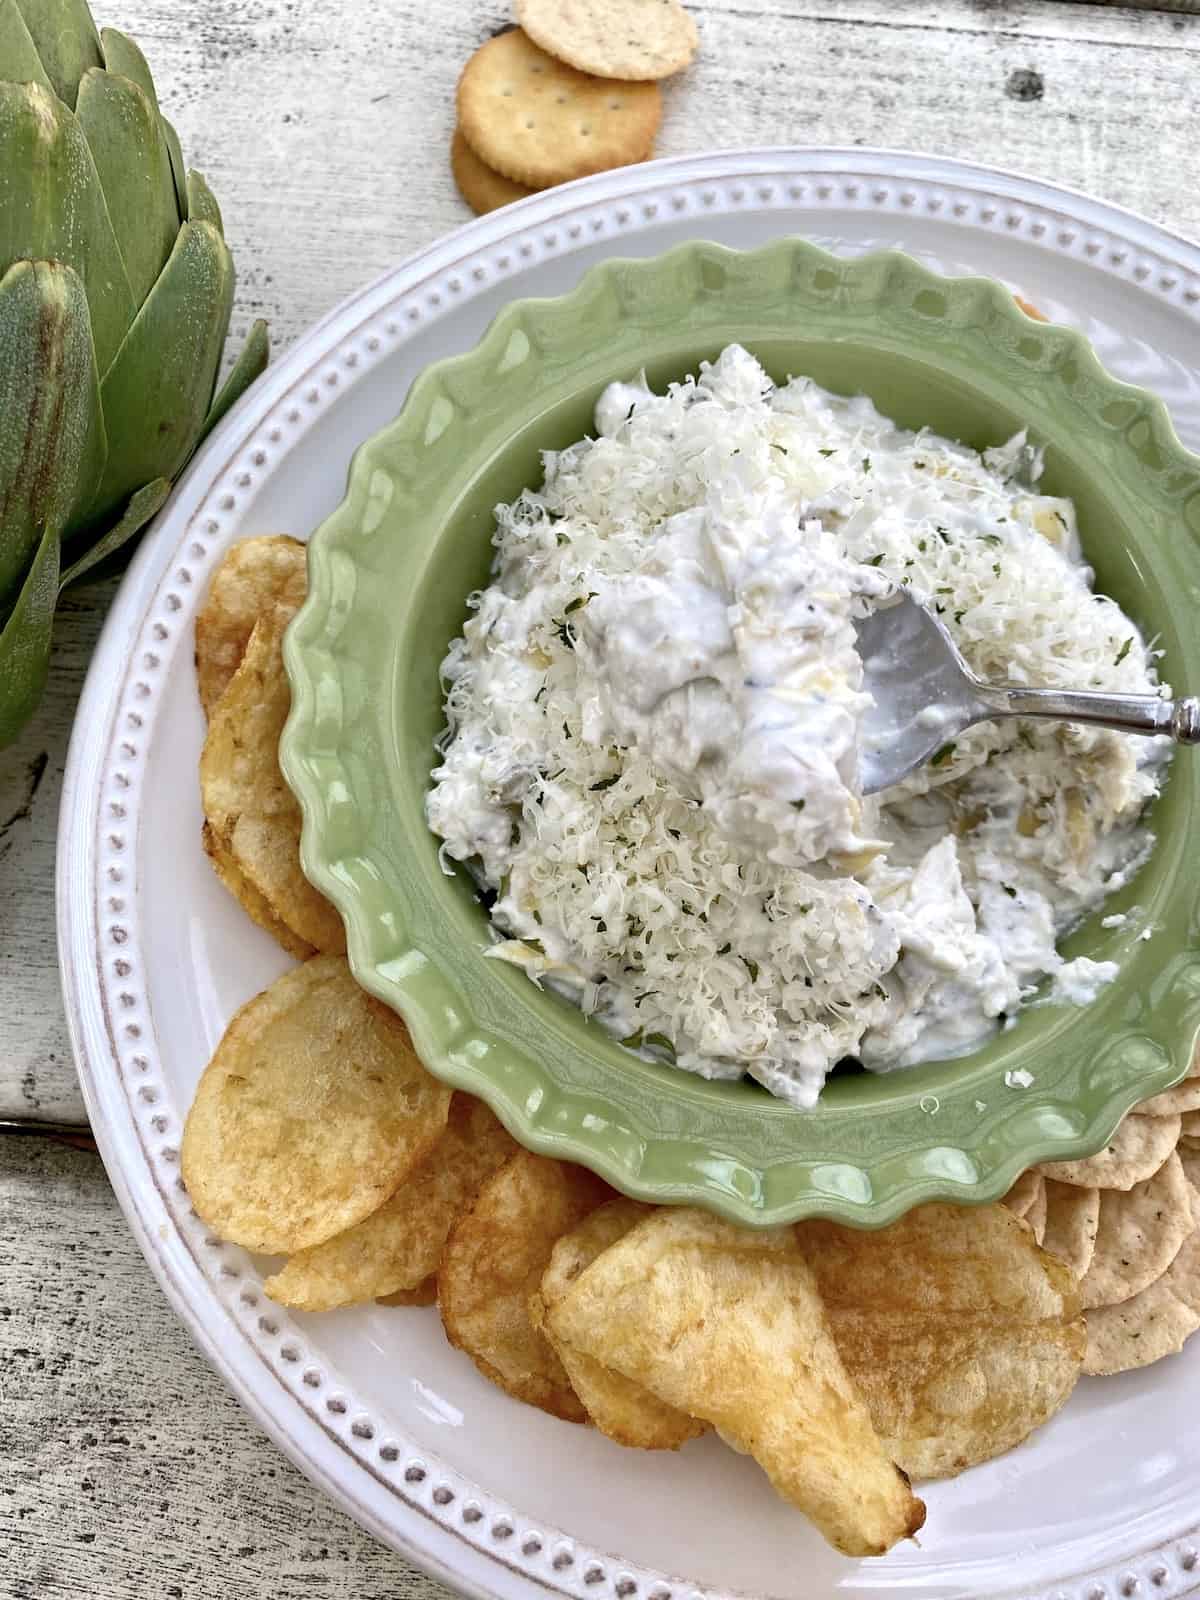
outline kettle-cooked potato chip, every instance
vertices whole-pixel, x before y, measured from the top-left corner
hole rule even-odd
[[[538,1292],[531,1297],[530,1312],[533,1324],[543,1332],[558,1355],[576,1393],[596,1428],[618,1443],[632,1448],[673,1450],[707,1430],[705,1424],[662,1402],[653,1393],[557,1338],[553,1326],[554,1310],[581,1273],[652,1211],[648,1205],[620,1197],[599,1208],[556,1243]]]
[[[290,536],[266,536],[242,540],[229,548],[213,576],[208,593],[195,619],[195,656],[199,694],[206,716],[210,716],[240,664],[255,625],[262,615],[279,603],[292,615],[306,598],[306,546]]]
[[[1149,1116],[1130,1113],[1119,1125],[1108,1145],[1093,1156],[1076,1160],[1042,1163],[1036,1170],[1052,1180],[1089,1188],[1128,1190],[1152,1177],[1168,1159],[1175,1147],[1180,1131],[1178,1116]]]
[[[282,659],[282,637],[293,612],[278,604],[256,623],[241,662],[212,715],[200,763],[202,804],[219,848],[298,940],[324,953],[345,952],[345,930],[335,909],[305,878],[300,862],[301,811],[279,768],[278,742],[290,708],[290,690]]]
[[[1016,1216],[1025,1218],[1035,1205],[1044,1188],[1044,1181],[1040,1173],[1035,1169],[1029,1169],[1019,1176],[1001,1202]]]
[[[247,879],[231,855],[225,849],[207,820],[202,826],[202,846],[220,881],[251,919],[273,937],[282,948],[298,960],[306,960],[316,954],[314,948],[303,941],[276,916],[268,901]]]
[[[821,1221],[797,1224],[796,1236],[817,1280],[837,1346],[852,1380],[859,1386],[886,1451],[915,1479],[945,1478],[1014,1447],[1061,1408],[1077,1383],[1086,1344],[1077,1284],[1069,1269],[1037,1247],[1026,1225],[1001,1206],[926,1205],[880,1231],[859,1230]]]
[[[1101,1195],[1099,1221],[1092,1260],[1081,1284],[1083,1303],[1087,1309],[1114,1304],[1131,1298],[1165,1273],[1192,1229],[1192,1192],[1177,1154],[1173,1153],[1155,1176],[1127,1191],[1106,1191]]]
[[[470,1209],[458,1220],[447,1241],[438,1275],[438,1302],[447,1338],[472,1358],[482,1373],[508,1393],[565,1420],[583,1422],[588,1418],[557,1355],[529,1317],[529,1300],[538,1288],[556,1242],[612,1195],[612,1191],[589,1171],[522,1150],[484,1184]]]
[[[884,1451],[834,1345],[811,1271],[788,1230],[741,1230],[694,1209],[666,1208],[653,1213],[585,1268],[554,1307],[555,1336],[654,1393],[670,1407],[711,1423],[729,1444],[757,1459],[781,1497],[804,1511],[834,1547],[852,1556],[878,1555],[919,1530],[925,1509]]]
[[[432,1274],[412,1289],[399,1291],[379,1297],[378,1304],[391,1307],[422,1307],[435,1305],[437,1301],[437,1281],[436,1274]]]
[[[343,957],[317,957],[285,974],[235,1014],[202,1077],[185,1126],[181,1155],[183,1176],[195,1210],[219,1236],[258,1252],[288,1254],[311,1247],[355,1225],[382,1205],[438,1140],[446,1123],[451,1091],[431,1076],[417,1058],[402,1021],[357,986]]]
[[[436,1144],[380,1208],[350,1229],[313,1248],[291,1256],[282,1269],[264,1282],[265,1293],[280,1303],[309,1312],[328,1310],[412,1290],[436,1272],[449,1231],[487,1179],[519,1148],[484,1102],[457,1091],[452,1098],[447,1126]]]

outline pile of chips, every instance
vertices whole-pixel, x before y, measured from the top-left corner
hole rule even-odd
[[[196,624],[197,676],[209,727],[200,766],[205,847],[220,879],[246,910],[299,963],[235,1014],[199,1084],[181,1145],[182,1172],[196,1212],[220,1237],[275,1259],[264,1288],[278,1303],[311,1313],[371,1302],[403,1307],[437,1305],[445,1335],[506,1393],[633,1448],[675,1450],[710,1429],[758,1462],[777,1491],[847,1555],[879,1555],[921,1528],[926,1513],[909,1480],[947,1477],[1014,1447],[1064,1405],[1082,1371],[1119,1371],[1175,1350],[1200,1323],[1200,1218],[1193,1217],[1200,1156],[1200,1061],[1184,1083],[1137,1108],[1101,1155],[1026,1173],[1001,1206],[928,1205],[877,1232],[814,1222],[767,1230],[740,1229],[694,1208],[648,1206],[619,1196],[588,1170],[523,1151],[486,1106],[429,1075],[398,1016],[359,989],[346,963],[341,921],[300,869],[300,812],[278,768],[278,738],[290,706],[281,635],[306,594],[304,548],[291,538],[254,538],[231,548],[217,573]]]
[[[516,0],[518,26],[501,32],[483,45],[465,66],[457,89],[457,125],[452,144],[451,167],[460,192],[476,212],[483,213],[556,184],[649,158],[663,111],[658,81],[683,69],[693,59],[698,43],[694,22],[675,0]]]

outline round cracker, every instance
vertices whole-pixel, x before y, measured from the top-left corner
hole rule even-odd
[[[516,18],[527,35],[545,51],[582,72],[606,78],[638,81],[662,79],[689,65],[699,44],[694,21],[676,0],[516,0]]]
[[[1099,1221],[1101,1191],[1045,1180],[1046,1218],[1041,1242],[1044,1248],[1068,1265],[1078,1278],[1084,1278],[1092,1259]]]
[[[1030,1169],[1019,1176],[1001,1202],[1016,1216],[1025,1218],[1036,1202],[1045,1182],[1037,1169]]]
[[[1188,1077],[1175,1086],[1139,1104],[1137,1108],[1138,1114],[1145,1117],[1171,1117],[1200,1109],[1200,1078]]]
[[[519,28],[487,41],[465,65],[457,90],[458,123],[469,145],[488,167],[521,184],[542,188],[645,159],[649,153],[661,118],[661,97],[654,83],[618,83],[585,75],[539,49]]]
[[[235,1014],[203,1075],[186,1122],[181,1151],[183,1177],[197,1214],[222,1238],[265,1253],[288,1254],[314,1246],[355,1225],[382,1206],[439,1139],[446,1123],[451,1092],[421,1066],[400,1018],[358,988],[343,957],[317,957],[289,971]]]
[[[278,603],[262,616],[254,628],[240,665],[214,710],[200,760],[201,801],[214,838],[214,854],[227,859],[299,943],[327,954],[345,952],[345,933],[341,918],[326,898],[305,878],[300,861],[301,811],[282,775],[278,757],[279,740],[291,706],[290,690],[282,658],[282,638],[295,608]]]
[[[1200,1139],[1200,1109],[1181,1113],[1181,1140],[1195,1140]]]
[[[1127,1116],[1117,1129],[1106,1147],[1093,1156],[1073,1161],[1041,1163],[1037,1170],[1049,1179],[1082,1187],[1094,1187],[1127,1191],[1157,1173],[1173,1152],[1179,1135],[1179,1117],[1149,1117],[1138,1114]]]
[[[1190,1233],[1165,1274],[1135,1296],[1118,1304],[1090,1310],[1086,1316],[1088,1342],[1084,1371],[1091,1375],[1109,1375],[1149,1365],[1165,1356],[1179,1352],[1188,1338],[1200,1327],[1200,1227]]]
[[[1032,1202],[1024,1215],[1024,1219],[1031,1229],[1037,1244],[1042,1245],[1047,1219],[1047,1200],[1045,1180],[1043,1179],[1033,1198]]]
[[[456,127],[451,144],[451,171],[460,194],[476,213],[482,215],[531,195],[537,191],[497,173],[477,156],[460,129]]]
[[[1101,1195],[1099,1219],[1092,1261],[1080,1285],[1084,1310],[1120,1303],[1141,1292],[1165,1273],[1193,1228],[1191,1187],[1178,1157],[1175,1153],[1152,1178],[1128,1191],[1105,1190]]]
[[[307,590],[306,546],[290,536],[264,536],[243,540],[231,546],[213,575],[209,590],[195,620],[195,658],[199,694],[206,716],[210,716],[242,661],[252,630],[262,614],[275,604],[283,604],[293,613],[303,602]]]

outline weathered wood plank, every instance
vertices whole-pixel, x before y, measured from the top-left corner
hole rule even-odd
[[[0,1369],[4,1374],[4,1416],[0,1434],[0,1596],[12,1600],[246,1600],[255,1595],[278,1600],[441,1600],[448,1592],[378,1545],[307,1483],[219,1385],[171,1313],[124,1226],[97,1156],[25,1137],[0,1141],[0,1233],[5,1263],[0,1279]]]

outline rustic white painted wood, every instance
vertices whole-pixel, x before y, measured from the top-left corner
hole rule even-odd
[[[0,1598],[116,1600],[326,1596],[371,1600],[441,1592],[349,1525],[267,1446],[189,1348],[128,1237],[95,1156],[31,1139],[0,1139],[0,1371],[5,1374],[0,1444]],[[1200,68],[1200,18],[1051,0],[706,0],[693,6],[703,35],[700,59],[684,80],[669,86],[660,153],[763,142],[884,145],[994,162],[1097,193],[1189,234],[1200,235],[1200,188],[1195,183],[1195,86]],[[140,39],[191,163],[205,171],[221,201],[240,274],[234,333],[266,314],[280,349],[339,299],[469,215],[452,187],[446,161],[456,75],[471,49],[508,19],[505,0],[323,0],[97,0],[97,15]],[[0,1117],[83,1123],[59,1002],[53,922],[53,843],[62,771],[73,708],[111,586],[70,596],[59,619],[54,680],[38,718],[15,749],[0,755]]]

